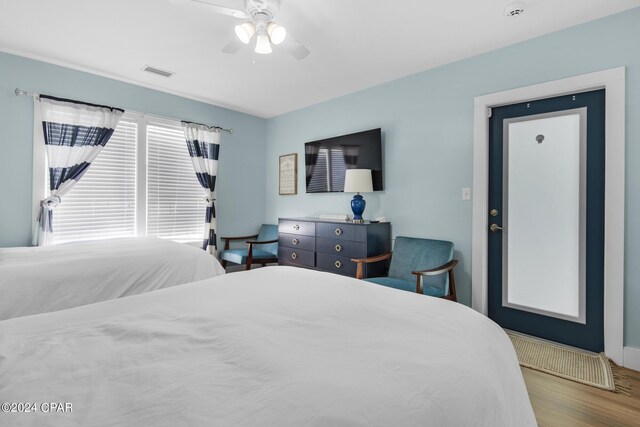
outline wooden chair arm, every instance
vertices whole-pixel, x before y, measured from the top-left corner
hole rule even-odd
[[[457,300],[455,285],[454,272],[454,267],[458,264],[458,260],[454,259],[443,265],[438,267],[417,271],[413,271],[412,274],[416,275],[416,293],[423,294],[423,291],[421,279],[422,276],[431,276],[440,274],[448,272],[449,276],[449,295],[445,295],[443,298],[454,301],[458,301]]]
[[[225,241],[224,248],[224,250],[229,250],[230,248],[230,241],[239,240],[245,240],[255,238],[259,235],[258,234],[254,234],[254,235],[245,236],[233,237],[221,237],[221,239]]]
[[[444,265],[429,269],[421,270],[417,271],[413,271],[412,274],[416,275],[427,276],[431,276],[441,274],[451,270],[458,264],[458,260],[454,259]]]
[[[259,235],[258,234],[254,234],[254,235],[245,236],[235,237],[221,237],[222,240],[232,240],[230,241],[237,240],[245,240],[255,238]]]
[[[256,244],[262,244],[275,243],[279,241],[278,239],[273,239],[275,240],[261,241],[248,240],[245,242],[249,245],[248,250],[246,261],[246,265],[245,269],[248,270],[251,268],[251,264],[253,263],[253,245]]]
[[[263,244],[276,243],[280,240],[278,239],[272,239],[274,240],[262,241],[248,240],[244,243],[248,243],[249,245],[258,244]]]
[[[350,260],[357,263],[356,278],[359,279],[363,279],[364,275],[364,264],[369,263],[377,262],[389,259],[391,258],[392,254],[391,252],[371,257],[359,259],[352,259]]]
[[[358,263],[370,263],[377,262],[391,258],[392,254],[390,251],[389,253],[387,253],[371,257],[359,259],[351,259],[351,261]]]

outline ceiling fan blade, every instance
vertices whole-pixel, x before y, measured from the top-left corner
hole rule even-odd
[[[240,10],[218,5],[218,4],[214,3],[215,0],[192,0],[192,1],[205,4],[209,6],[211,10],[217,13],[226,15],[242,19],[246,19],[250,18],[245,11]]]
[[[240,40],[235,37],[233,37],[223,48],[221,51],[222,53],[233,54],[237,53],[243,46],[245,46]]]
[[[307,57],[311,52],[303,45],[295,39],[289,35],[287,35],[287,48],[290,52],[297,60],[301,60]]]

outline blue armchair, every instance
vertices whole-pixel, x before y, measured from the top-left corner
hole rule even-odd
[[[262,224],[258,234],[248,236],[234,237],[222,237],[221,239],[225,241],[224,249],[219,254],[219,258],[224,268],[226,268],[227,262],[246,266],[245,270],[250,270],[252,264],[260,264],[264,266],[268,263],[278,263],[278,225]],[[245,249],[230,249],[230,242],[235,240],[244,240],[249,246]]]
[[[445,298],[450,300],[457,301],[454,276],[454,268],[459,261],[453,259],[454,247],[452,242],[446,241],[396,236],[393,252],[373,257],[361,259],[352,259],[357,265],[356,278],[362,279],[365,263],[378,262],[391,259],[388,276],[364,279],[370,282],[398,289],[417,292],[426,295]]]

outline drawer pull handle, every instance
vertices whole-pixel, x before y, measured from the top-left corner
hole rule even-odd
[[[342,250],[342,246],[340,244],[336,244],[338,245],[335,245],[335,249],[338,253],[339,252]]]
[[[335,261],[334,265],[335,265],[336,268],[341,268],[342,264],[340,261]]]
[[[294,230],[299,230],[300,228],[301,227],[297,224],[293,226]]]
[[[343,231],[342,229],[338,228],[336,229],[335,230],[335,234],[338,236],[342,235]]]
[[[295,238],[292,240],[292,244],[295,245],[297,245],[299,242],[299,240]]]
[[[291,258],[294,260],[297,259],[298,256],[295,252],[291,254]]]

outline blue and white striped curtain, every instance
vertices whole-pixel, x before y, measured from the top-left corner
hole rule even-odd
[[[220,129],[200,124],[186,122],[182,122],[182,125],[188,149],[198,181],[205,191],[207,204],[205,219],[204,236],[202,248],[213,255],[217,257],[217,240],[216,231],[217,227],[216,210],[216,181],[221,137]]]
[[[41,95],[39,101],[41,110],[45,149],[48,163],[49,183],[49,196],[40,202],[40,207],[33,239],[33,243],[39,246],[50,243],[53,230],[53,209],[62,202],[62,198],[79,181],[110,138],[125,110],[110,107],[87,104]]]

